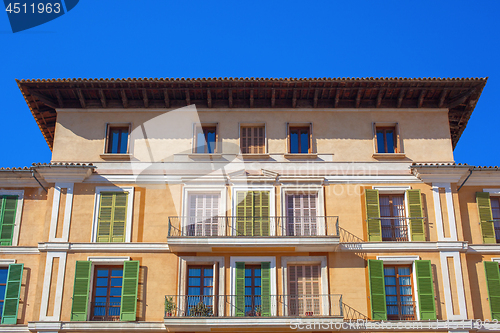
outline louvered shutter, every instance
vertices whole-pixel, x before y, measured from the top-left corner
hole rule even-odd
[[[417,260],[414,262],[415,266],[417,284],[418,298],[418,303],[420,315],[420,320],[433,320],[437,319],[436,314],[433,283],[431,264],[430,260]]]
[[[121,321],[136,321],[137,299],[138,288],[139,270],[139,261],[125,261],[123,268],[123,274],[122,293],[121,297],[120,318]]]
[[[270,262],[262,262],[261,265],[261,302],[262,306],[261,315],[267,317],[271,316],[271,273]]]
[[[254,194],[254,220],[253,224],[254,236],[269,236],[270,223],[269,210],[269,192],[265,191],[255,191]]]
[[[236,262],[236,286],[235,291],[236,295],[235,304],[235,314],[237,317],[241,317],[245,316],[245,262]]]
[[[10,264],[8,270],[4,301],[2,313],[1,324],[17,324],[17,319],[19,304],[20,293],[21,287],[24,264]]]
[[[491,313],[491,320],[500,320],[500,274],[499,265],[497,262],[493,262],[485,261],[484,264],[485,270],[489,301]]]
[[[369,281],[370,289],[370,294],[371,312],[372,320],[387,320],[387,313],[386,300],[385,289],[384,270],[383,261],[379,260],[368,260]]]
[[[264,127],[258,126],[254,127],[241,127],[241,152],[244,154],[260,154],[264,153],[264,146],[265,148],[264,139]]]
[[[409,209],[409,220],[411,239],[413,241],[425,241],[425,235],[423,215],[422,209],[421,194],[420,190],[408,190],[406,191]]]
[[[492,214],[490,196],[489,192],[476,192],[476,200],[478,208],[481,230],[483,239],[483,243],[496,243],[494,224]]]
[[[88,301],[90,284],[91,266],[91,261],[77,261],[76,263],[74,285],[73,296],[72,300],[71,321],[87,321]]]
[[[0,204],[1,207],[0,212],[0,245],[5,246],[12,246],[13,230],[14,230],[16,213],[18,197],[16,196],[2,196]]]
[[[292,236],[313,236],[318,234],[317,227],[317,194],[288,194],[286,199],[287,207],[287,235]]]
[[[219,203],[220,195],[216,194],[194,194],[189,196],[189,217],[188,228],[190,236],[214,236],[218,235],[218,229],[219,231],[218,223]]]
[[[367,223],[368,237],[368,241],[378,242],[382,241],[382,236],[380,215],[379,196],[378,190],[366,189],[365,192],[366,207]]]
[[[125,242],[125,233],[127,213],[128,196],[128,192],[103,192],[100,196],[100,202],[98,222],[97,242]]]
[[[237,201],[236,214],[236,232],[238,236],[252,236],[252,232],[253,204],[253,192],[238,191],[236,197]]]
[[[290,300],[289,309],[290,315],[310,316],[311,315],[321,315],[320,277],[320,265],[288,265],[289,277],[289,284]]]
[[[127,212],[128,194],[127,192],[119,192],[114,194],[114,206],[112,226],[111,242],[125,242],[125,233]]]

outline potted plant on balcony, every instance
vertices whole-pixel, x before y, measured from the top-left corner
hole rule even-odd
[[[212,308],[200,301],[199,303],[189,309],[189,312],[190,316],[203,317],[207,317],[212,316]]]
[[[255,309],[255,316],[259,316],[260,318],[262,311],[262,310],[261,306],[256,306]]]
[[[171,317],[175,311],[176,309],[176,305],[173,299],[173,297],[166,297],[165,300],[165,316],[167,317]]]

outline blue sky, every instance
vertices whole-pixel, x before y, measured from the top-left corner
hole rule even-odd
[[[500,1],[289,1],[190,1],[82,0],[73,10],[57,19],[24,32],[12,34],[6,13],[0,13],[1,66],[0,71],[0,112],[3,125],[0,134],[3,150],[0,156],[0,167],[27,166],[34,162],[49,162],[51,154],[14,80],[34,78],[215,77],[489,77],[488,82],[455,152],[455,161],[477,165],[500,165],[500,112],[495,97],[500,92],[499,27]]]

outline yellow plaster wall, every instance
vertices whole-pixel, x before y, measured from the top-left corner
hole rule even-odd
[[[66,112],[59,110],[54,140],[53,161],[101,161],[100,154],[104,153],[104,142],[107,123],[131,123],[133,130],[144,123],[149,142],[147,146],[153,151],[163,156],[155,156],[155,160],[168,159],[174,154],[190,153],[192,149],[193,123],[218,123],[220,142],[223,146],[223,153],[239,153],[239,123],[265,123],[268,141],[268,152],[278,154],[286,153],[287,123],[313,123],[313,151],[322,154],[332,154],[333,161],[376,161],[371,157],[374,152],[373,122],[398,122],[403,149],[407,156],[406,161],[419,161],[448,162],[453,161],[453,156],[449,130],[448,116],[446,111],[419,112],[414,110],[385,111],[381,110],[321,111],[309,111],[299,112],[282,110],[274,111],[265,109],[265,112],[241,110],[235,111],[204,111],[196,113],[183,111],[183,117],[166,114],[164,110],[155,111],[131,110],[116,112],[100,112],[87,110]],[[144,140],[139,139],[130,144],[136,160],[149,161],[150,156]],[[160,120],[166,124],[159,131],[157,124]]]

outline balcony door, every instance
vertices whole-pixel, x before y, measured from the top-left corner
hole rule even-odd
[[[410,265],[406,266],[384,266],[385,291],[386,295],[387,317],[388,320],[416,320],[415,303],[413,297],[412,268]]]
[[[94,289],[91,314],[91,321],[119,321],[120,319],[121,298],[122,292],[123,270],[123,266],[97,266],[94,271]]]
[[[317,206],[317,193],[315,194],[286,194],[286,209],[287,215],[282,223],[286,230],[283,234],[289,236],[314,236],[318,235]]]
[[[189,194],[189,206],[187,226],[187,232],[188,236],[206,236],[204,237],[217,236],[219,233],[219,210],[220,194],[210,193],[205,193],[201,194]]]
[[[394,194],[390,195],[379,195],[382,236],[382,241],[408,241],[408,227],[406,222],[405,213],[404,194]]]
[[[188,274],[186,304],[186,316],[213,316],[215,307],[214,306],[214,269],[213,265],[198,265],[196,266],[188,266]]]
[[[270,191],[236,191],[236,229],[235,231],[237,236],[270,236],[270,204],[269,199],[270,195]]]
[[[320,280],[320,265],[305,265],[300,264],[296,265],[288,265],[288,288],[289,292],[288,299],[288,314],[291,316],[316,316],[321,315],[321,309]]]

